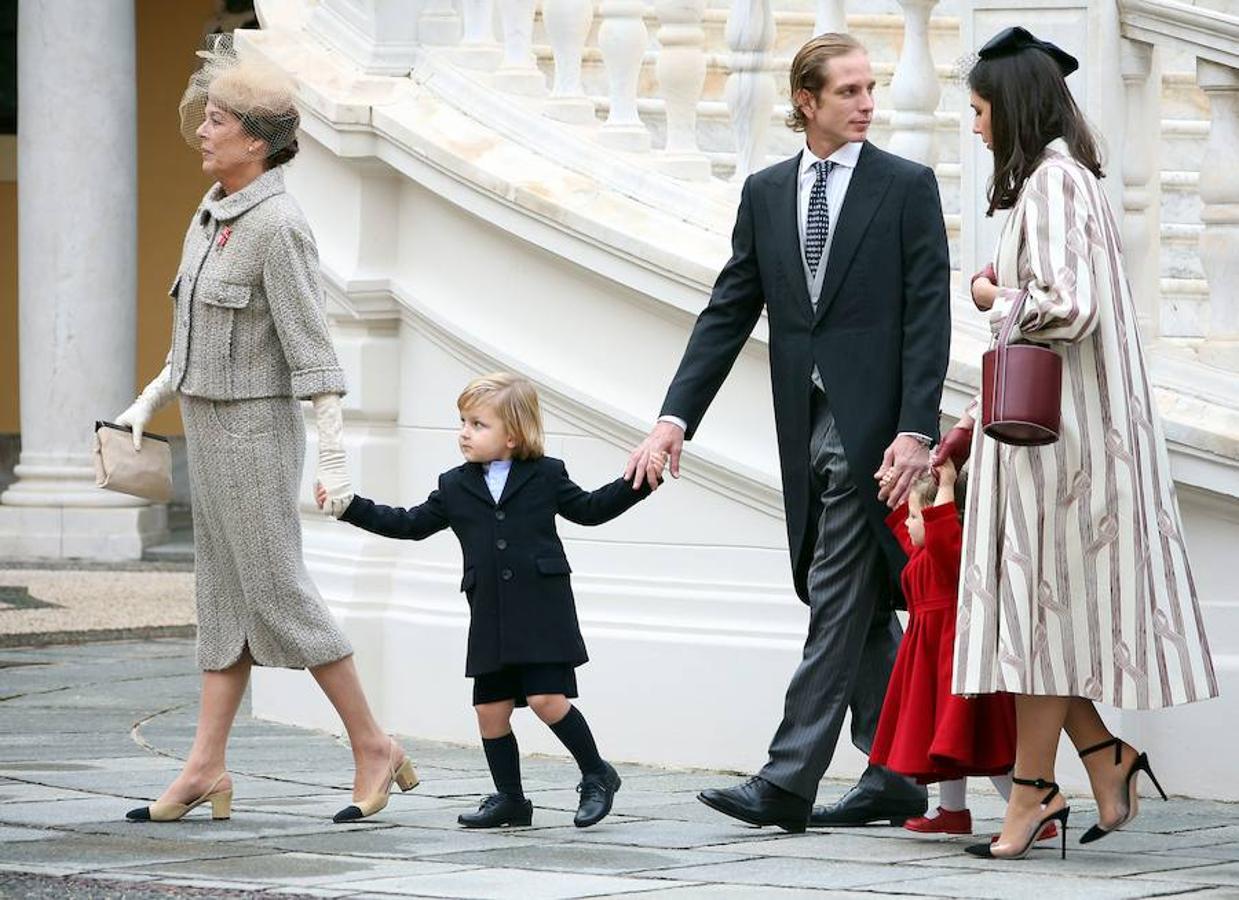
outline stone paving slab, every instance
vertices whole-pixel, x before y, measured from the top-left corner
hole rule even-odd
[[[115,868],[142,874],[142,865],[159,863],[166,864],[210,858],[226,858],[222,865],[230,865],[239,858],[261,852],[244,847],[232,846],[203,846],[198,843],[179,840],[152,840],[138,837],[104,836],[86,836],[68,832],[45,837],[45,842],[17,841],[0,845],[0,865],[39,872],[41,866],[50,865],[62,874],[77,874]]]
[[[1239,899],[1239,805],[1199,801],[1147,802],[1132,827],[1084,849],[1075,840],[1096,813],[1089,797],[1071,797],[1073,827],[1065,862],[1052,847],[1037,848],[1027,861],[999,863],[975,859],[961,852],[973,837],[931,838],[888,827],[813,831],[797,836],[735,823],[696,802],[699,789],[740,784],[743,774],[617,765],[625,780],[610,818],[589,830],[572,826],[579,772],[566,759],[534,756],[521,760],[528,792],[535,805],[533,827],[480,832],[460,829],[455,819],[493,789],[479,749],[402,738],[424,781],[415,791],[393,795],[387,808],[366,822],[335,826],[329,817],[348,802],[352,774],[349,747],[332,735],[252,719],[244,709],[236,725],[229,760],[236,791],[231,821],[213,822],[206,807],[175,823],[128,823],[123,813],[156,797],[178,769],[193,738],[200,676],[194,666],[192,641],[160,641],[0,650],[0,897],[227,897],[256,896],[497,898],[523,900],[611,896],[707,900],[891,897],[1116,898],[1180,895],[1196,900]],[[983,778],[969,788],[978,836],[997,829],[1003,805]],[[824,803],[840,796],[850,785],[827,779],[818,794]]]
[[[760,896],[761,900],[871,900],[879,895],[869,892],[822,890],[761,886],[759,894],[755,894],[753,887],[748,885],[709,884],[705,885],[686,885],[659,889],[638,895],[643,900],[754,900],[754,896]]]
[[[613,816],[607,819],[607,829],[587,829],[565,828],[549,829],[541,833],[544,838],[590,843],[668,849],[695,849],[716,846],[726,851],[732,843],[746,843],[761,839],[776,840],[777,831],[770,829],[759,829],[728,821],[720,817],[709,823],[697,823],[660,819],[639,819],[622,821]]]
[[[1021,861],[1017,861],[1001,868],[973,875],[949,875],[886,883],[884,888],[897,894],[932,897],[979,898],[986,900],[1120,900],[1180,894],[1191,889],[1193,885],[1184,882],[1160,885],[1151,882],[1030,874],[1013,867]]]
[[[950,869],[925,867],[922,876],[890,865],[787,857],[762,857],[743,861],[719,863],[662,870],[657,873],[659,878],[697,882],[720,882],[791,887],[824,888],[848,888],[871,887],[912,877],[925,878],[951,874]]]
[[[436,856],[437,861],[471,865],[487,868],[511,868],[584,873],[602,875],[646,874],[689,866],[725,862],[743,861],[747,858],[742,854],[718,852],[710,853],[688,850],[675,850],[606,846],[595,844],[577,844],[555,841],[531,843],[483,850],[459,851]]]
[[[563,900],[609,894],[618,895],[642,892],[651,889],[651,882],[643,879],[583,874],[496,868],[477,868],[443,873],[349,882],[339,884],[381,894],[397,894],[446,898],[468,898],[472,900]],[[435,864],[416,862],[411,865],[419,868]]]
[[[94,630],[115,631],[119,620],[127,631],[156,627],[188,627],[194,625],[193,573],[185,571],[136,571],[130,572],[55,570],[40,568],[0,569],[0,589],[9,588],[0,598],[12,598],[0,604],[0,639],[10,644],[18,635],[28,639],[37,635],[45,642],[58,633],[80,634]]]

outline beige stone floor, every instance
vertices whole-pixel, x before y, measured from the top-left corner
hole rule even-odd
[[[188,571],[117,571],[48,569],[32,567],[0,569],[0,644],[42,643],[54,636],[60,638],[134,635],[191,634],[195,622],[193,573]],[[6,588],[26,588],[31,599],[51,605],[22,609],[22,595],[18,595],[17,604],[4,601],[14,593]]]

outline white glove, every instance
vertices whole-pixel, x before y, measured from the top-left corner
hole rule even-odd
[[[337,519],[347,509],[354,496],[347,469],[342,437],[343,425],[340,395],[332,393],[314,395],[312,399],[318,432],[318,462],[315,480],[324,487],[327,496],[324,512]]]
[[[116,424],[132,427],[132,438],[135,450],[140,450],[144,431],[147,424],[157,411],[165,405],[175,396],[176,390],[173,385],[170,365],[166,365],[159,374],[143,390],[137,399],[122,413],[116,419]]]

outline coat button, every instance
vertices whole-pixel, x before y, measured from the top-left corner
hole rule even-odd
[[[500,521],[503,521],[506,517],[506,513],[502,510],[496,510],[495,514],[495,518]]]
[[[511,580],[513,576],[513,571],[509,569],[505,569],[500,573],[502,580],[507,581]]]
[[[507,540],[501,538],[497,540],[496,545],[497,549],[501,550],[505,550],[508,545]]]

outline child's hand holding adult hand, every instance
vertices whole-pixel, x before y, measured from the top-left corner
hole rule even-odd
[[[879,483],[878,499],[892,509],[896,508],[906,500],[913,480],[929,468],[929,450],[922,442],[912,435],[905,434],[897,436],[884,453],[882,464],[874,476]]]
[[[631,452],[624,474],[624,479],[632,482],[633,490],[639,489],[648,481],[651,490],[656,490],[662,482],[662,470],[669,458],[672,477],[679,478],[679,466],[684,440],[684,430],[674,423],[659,421],[641,444]],[[655,462],[655,454],[661,454],[661,462]]]

